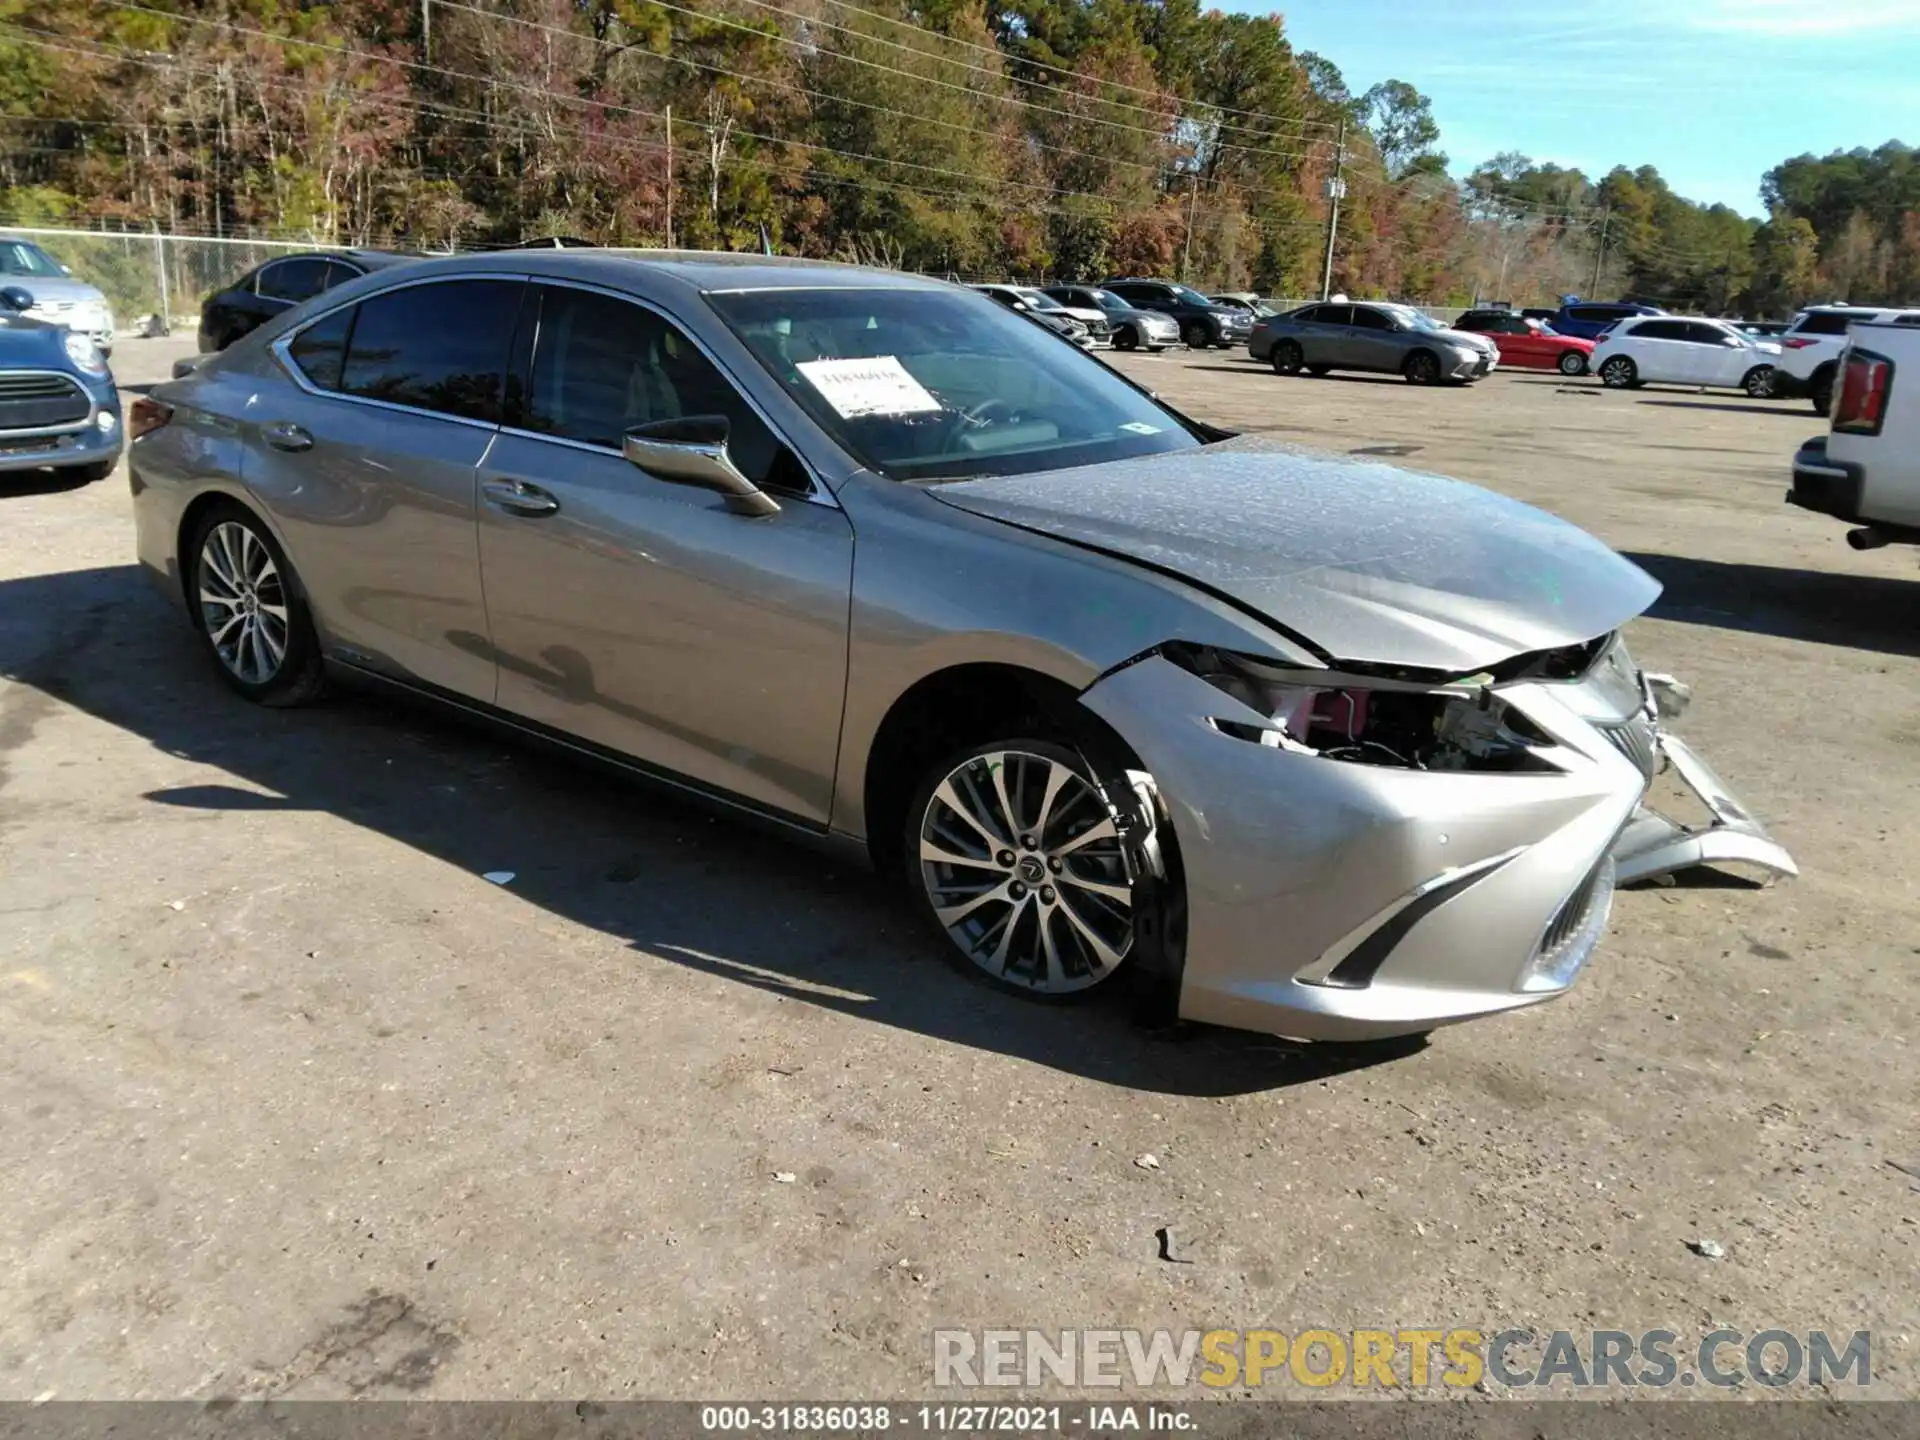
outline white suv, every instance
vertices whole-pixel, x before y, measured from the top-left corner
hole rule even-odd
[[[1774,368],[1782,353],[1779,344],[1750,337],[1724,321],[1657,315],[1624,319],[1599,336],[1588,364],[1607,387],[1628,388],[1654,382],[1739,389],[1756,398],[1768,396]]]
[[[1851,323],[1920,325],[1920,311],[1836,304],[1809,308],[1800,312],[1780,339],[1782,354],[1773,382],[1776,397],[1809,399],[1815,412],[1825,417],[1829,412],[1841,352],[1845,347]]]

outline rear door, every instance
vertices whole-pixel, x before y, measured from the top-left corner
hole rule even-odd
[[[1345,358],[1352,307],[1344,304],[1322,304],[1305,310],[1295,318],[1298,333],[1294,336],[1302,346],[1305,363],[1338,366],[1351,364]]]
[[[1640,380],[1669,383],[1690,383],[1693,378],[1693,347],[1686,342],[1685,322],[1663,319],[1645,319],[1637,322],[1616,345],[1634,360]]]
[[[476,468],[495,434],[522,280],[490,277],[435,280],[390,289],[326,314],[275,343],[275,351],[297,380],[263,388],[244,428],[244,480],[274,514],[328,642],[352,662],[391,677],[483,701],[494,698],[495,672],[481,591],[475,503]]]
[[[512,713],[773,812],[824,827],[828,819],[846,677],[854,533],[844,512],[704,351],[669,317],[631,298],[569,285],[536,284],[521,328],[520,399],[481,470],[479,540],[490,629],[500,668],[499,705]],[[717,493],[656,479],[623,458],[623,432],[654,421],[718,414],[729,419],[729,452],[744,474],[779,499],[780,512],[756,519],[732,512]]]

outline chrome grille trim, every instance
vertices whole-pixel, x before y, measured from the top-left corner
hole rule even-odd
[[[1643,714],[1615,724],[1596,724],[1595,728],[1651,782],[1659,770],[1659,754],[1657,729],[1654,721]]]

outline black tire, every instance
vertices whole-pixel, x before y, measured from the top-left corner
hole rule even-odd
[[[1768,398],[1771,393],[1771,384],[1774,367],[1770,365],[1760,365],[1751,368],[1742,379],[1740,388],[1751,398],[1760,399]]]
[[[1635,388],[1639,383],[1636,365],[1630,357],[1617,355],[1610,358],[1601,365],[1598,373],[1603,384],[1610,388]]]
[[[1112,342],[1116,350],[1131,352],[1140,346],[1140,334],[1130,325],[1124,325],[1113,332]]]
[[[1815,372],[1810,381],[1808,394],[1811,405],[1816,414],[1823,417],[1828,416],[1832,407],[1834,371],[1831,366],[1826,366]]]
[[[1308,373],[1315,378],[1323,378],[1330,373],[1333,367],[1323,364],[1314,364],[1307,367]]]
[[[117,464],[117,459],[97,461],[84,464],[60,467],[60,473],[70,477],[82,484],[91,484],[107,478],[112,474]]]
[[[1130,907],[1083,887],[1090,882],[1116,890],[1129,889],[1123,848],[1117,840],[1084,842],[1056,867],[1047,842],[1065,844],[1113,814],[1104,786],[1082,754],[1054,740],[1024,736],[984,742],[956,751],[931,766],[917,787],[900,834],[902,867],[916,909],[934,931],[943,953],[966,974],[997,987],[1041,1002],[1072,1003],[1111,989],[1114,977],[1126,972],[1138,938]],[[995,784],[1004,784],[1015,814],[1011,825],[995,824],[996,831],[1014,831],[990,847],[941,794],[943,790],[966,804],[965,785],[992,810]],[[1064,766],[1081,784],[1077,795],[1057,808],[1045,832],[1025,837],[1018,830],[1038,813],[1049,770],[1040,767]],[[1040,956],[1013,954],[1040,943],[1044,924],[1059,956],[1062,985],[1048,984]],[[994,950],[1005,940],[1008,948],[1007,967],[1020,958],[1029,962],[1017,971],[994,966]],[[960,866],[927,857],[923,834],[936,853],[966,858]],[[1118,958],[1109,962],[1082,936],[1090,931]],[[961,935],[940,919],[936,891],[946,896],[949,917]]]
[[[1561,374],[1570,377],[1584,376],[1588,371],[1588,362],[1585,354],[1576,350],[1570,350],[1563,353],[1557,363],[1557,367]]]
[[[232,689],[256,703],[274,707],[292,707],[316,701],[328,688],[320,650],[302,587],[284,553],[264,523],[238,503],[221,502],[200,515],[179,560],[183,586],[191,620],[217,672]],[[276,606],[284,611],[284,641],[278,662],[249,677],[215,643],[221,623],[235,621],[240,606],[205,603],[200,597],[229,589],[208,557],[208,544],[222,527],[239,527],[271,560],[273,579],[242,587],[254,597],[256,613],[264,614]],[[265,648],[248,654],[259,657],[268,653]]]
[[[1442,377],[1439,359],[1431,350],[1421,349],[1409,354],[1403,364],[1401,373],[1409,383],[1423,385],[1434,385],[1439,383]]]
[[[1187,322],[1182,331],[1182,338],[1189,348],[1196,350],[1206,350],[1212,342],[1211,332],[1204,323],[1197,321]]]
[[[1291,339],[1282,339],[1274,343],[1269,355],[1270,363],[1275,373],[1286,376],[1297,375],[1301,370],[1304,360],[1304,353],[1299,343]]]

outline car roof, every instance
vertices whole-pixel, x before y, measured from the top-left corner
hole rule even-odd
[[[419,259],[416,264],[449,274],[510,270],[521,274],[601,282],[622,289],[641,277],[702,294],[789,289],[905,289],[937,292],[953,290],[949,282],[897,271],[825,261],[753,254],[610,248],[557,248],[515,249]]]

